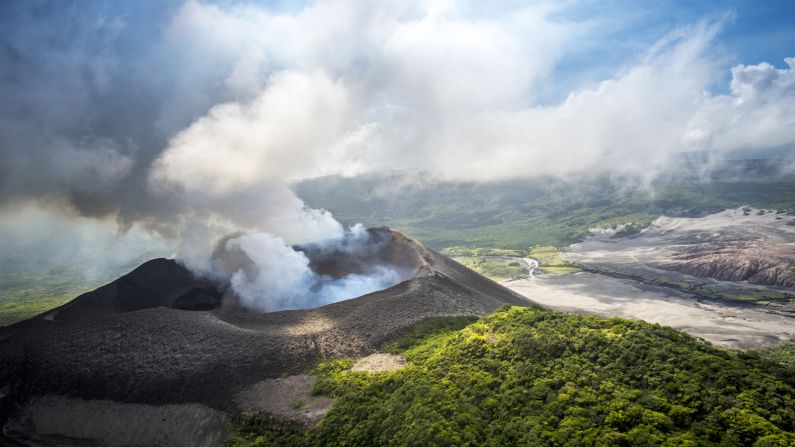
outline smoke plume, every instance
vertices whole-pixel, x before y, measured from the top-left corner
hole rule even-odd
[[[355,225],[340,237],[295,247],[288,246],[282,238],[266,233],[253,232],[221,238],[212,253],[187,253],[181,259],[184,265],[198,275],[214,280],[221,288],[227,289],[227,298],[236,300],[243,307],[257,311],[272,311],[316,307],[352,298],[389,287],[407,278],[408,272],[399,266],[375,260],[374,255],[385,248],[386,240],[379,240],[360,225]],[[321,260],[329,255],[333,262],[333,269],[329,271],[318,271],[322,268],[328,269],[328,265],[321,267],[313,265],[313,261]]]

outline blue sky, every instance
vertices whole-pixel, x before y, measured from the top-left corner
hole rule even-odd
[[[579,21],[585,24],[596,22],[594,32],[578,46],[573,47],[557,67],[557,74],[565,80],[553,86],[548,100],[557,101],[577,85],[614,76],[617,69],[641,56],[648,47],[674,29],[701,21],[724,18],[725,24],[716,41],[715,50],[722,52],[728,65],[743,64],[755,64],[766,61],[778,67],[784,67],[783,58],[792,56],[795,45],[795,2],[787,1],[713,0],[697,1],[675,0],[662,0],[618,1],[614,0],[578,2],[560,13],[560,19]],[[730,75],[727,69],[724,79],[726,83],[715,87],[719,90],[726,90]]]
[[[766,61],[778,67],[784,67],[783,58],[792,56],[795,40],[795,2],[776,0],[709,0],[697,1],[675,0],[604,1],[585,0],[556,3],[551,19],[582,25],[589,30],[581,41],[569,47],[555,68],[556,81],[547,87],[548,91],[543,99],[548,102],[559,101],[571,90],[583,84],[612,77],[622,67],[640,57],[650,45],[674,29],[701,21],[725,17],[725,24],[716,42],[715,50],[723,52],[727,64],[755,64]],[[128,0],[42,1],[6,1],[0,17],[7,34],[21,33],[38,28],[36,22],[55,28],[55,32],[64,31],[81,20],[92,20],[102,16],[122,17],[127,27],[112,44],[119,53],[129,55],[151,50],[151,45],[156,45],[162,31],[182,4],[182,0],[134,1]],[[206,4],[216,4],[228,7],[235,5],[252,5],[274,13],[297,14],[312,2],[287,0],[277,1],[224,1],[201,1]],[[469,2],[460,8],[465,15],[473,19],[498,16],[517,7],[534,2],[506,1],[502,2]]]

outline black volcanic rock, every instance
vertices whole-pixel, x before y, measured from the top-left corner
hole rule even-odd
[[[164,307],[188,310],[211,310],[220,306],[222,294],[208,281],[196,278],[186,269],[173,260],[160,258],[148,261],[131,272],[112,282],[93,291],[83,294],[66,304],[44,314],[21,323],[23,325],[30,325],[36,322],[40,323],[44,320],[66,321],[70,320],[104,316],[158,307]]]
[[[150,404],[199,403],[227,411],[234,394],[260,380],[309,371],[319,360],[371,354],[421,322],[435,317],[489,314],[503,304],[528,306],[531,302],[494,282],[429,249],[412,238],[390,229],[370,229],[386,242],[375,256],[386,258],[413,272],[409,279],[387,289],[318,308],[267,313],[254,313],[220,305],[222,295],[209,283],[196,279],[176,262],[164,259],[151,260],[118,280],[80,297],[52,312],[0,330],[0,387],[10,390],[0,402],[0,416],[12,413],[14,406],[37,395],[60,394],[75,397]],[[334,264],[332,256],[312,261],[331,272],[349,268]],[[340,264],[353,265],[350,259]]]

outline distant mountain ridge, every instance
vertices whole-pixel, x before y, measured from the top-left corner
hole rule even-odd
[[[713,165],[682,159],[667,171],[661,173],[650,183],[641,177],[604,175],[593,173],[564,178],[551,177],[487,183],[438,181],[428,174],[400,171],[351,177],[330,176],[304,180],[293,185],[293,189],[311,207],[328,209],[343,223],[384,224],[413,235],[435,250],[455,246],[527,249],[534,245],[566,246],[580,241],[588,235],[588,229],[596,227],[607,228],[629,223],[642,228],[661,215],[680,216],[699,216],[741,206],[777,210],[795,214],[795,171],[783,169],[790,165],[779,160],[735,160]]]

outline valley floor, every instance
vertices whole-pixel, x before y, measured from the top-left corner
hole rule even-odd
[[[708,341],[717,346],[739,349],[750,349],[778,345],[789,341],[795,337],[795,320],[791,317],[767,310],[760,306],[733,305],[725,302],[699,299],[693,295],[664,287],[647,285],[636,281],[586,272],[578,272],[565,275],[540,274],[533,277],[504,281],[503,285],[542,305],[552,309],[583,314],[637,319],[672,327]]]

